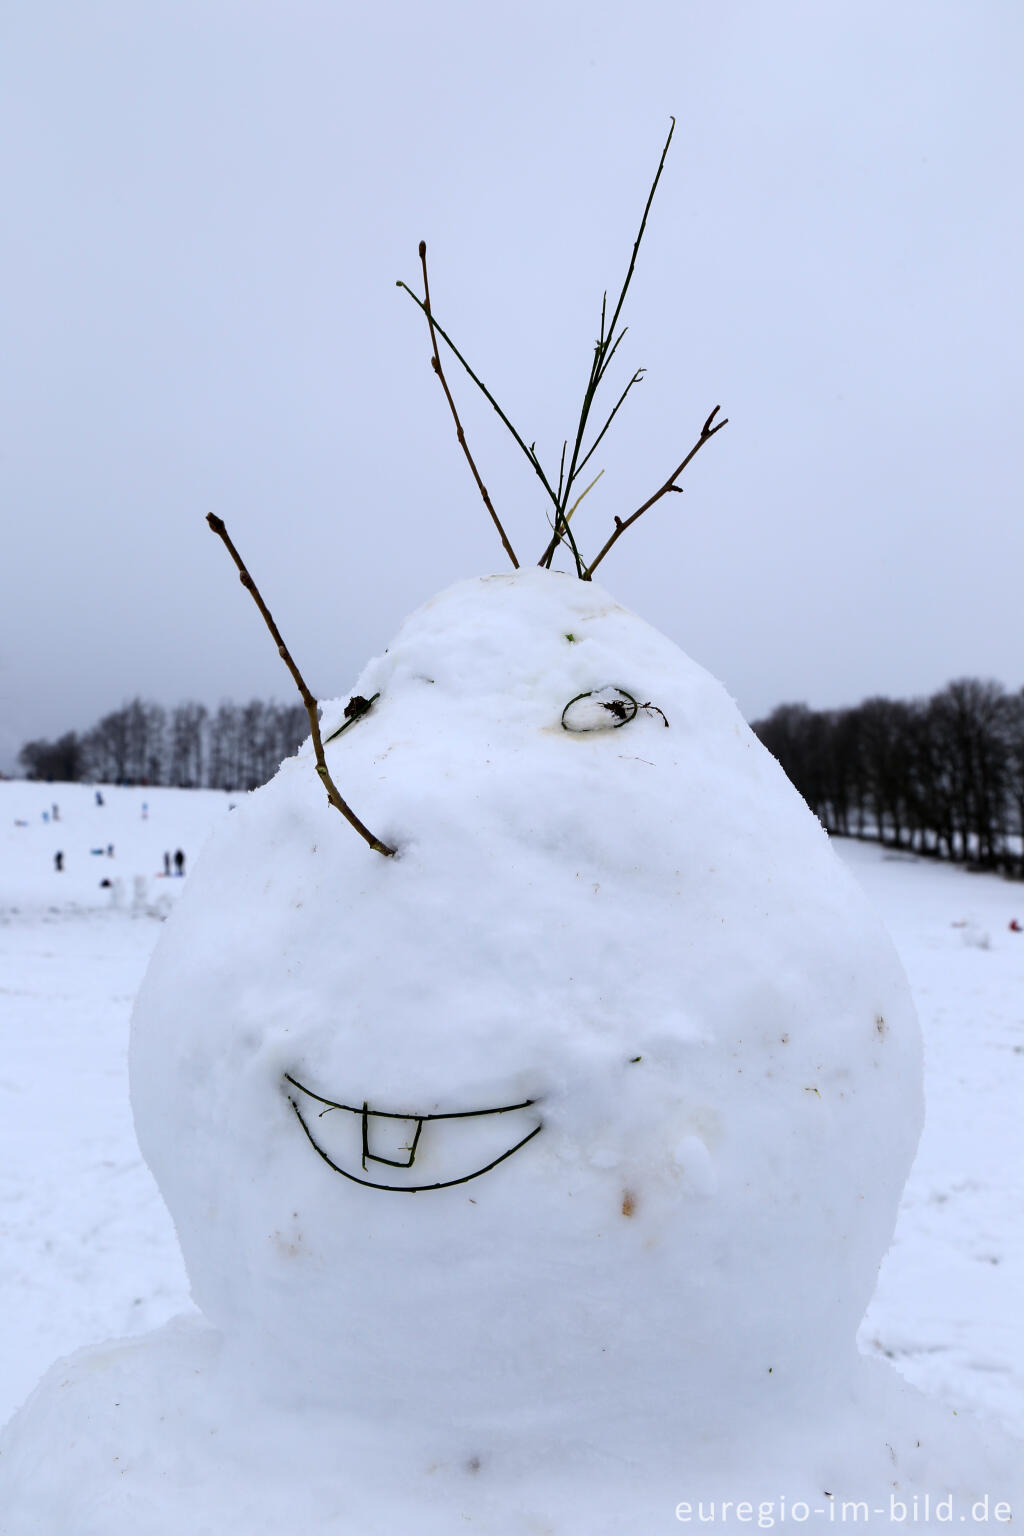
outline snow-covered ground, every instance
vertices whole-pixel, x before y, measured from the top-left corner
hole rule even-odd
[[[0,782],[0,1285],[5,1302],[0,1335],[0,1423],[16,1408],[55,1356],[104,1337],[147,1330],[188,1305],[188,1287],[171,1222],[135,1144],[127,1087],[126,1054],[130,1006],[166,912],[183,887],[204,836],[232,802],[219,792],[103,787],[101,807],[91,787]],[[914,1382],[953,1403],[981,1405],[1024,1437],[1024,1133],[1024,936],[1008,928],[1014,916],[1024,923],[1024,887],[911,858],[888,856],[875,846],[839,842],[838,850],[867,890],[894,936],[917,1000],[926,1041],[927,1125],[889,1257],[862,1333],[863,1348],[883,1352]],[[185,880],[164,877],[164,852],[187,854]],[[64,853],[64,870],[54,869],[55,852]]]
[[[148,1329],[189,1304],[187,1282],[170,1218],[136,1147],[128,1095],[126,1052],[130,1007],[161,927],[160,916],[186,885],[189,866],[215,820],[226,814],[231,799],[219,792],[101,786],[102,806],[92,787],[3,781],[0,788],[0,1290],[5,1300],[0,1347],[0,1420],[6,1420],[54,1357],[87,1342]],[[163,855],[181,849],[186,857],[185,878],[163,877]],[[64,870],[53,868],[57,851],[64,852]]]
[[[905,855],[886,854],[875,845],[839,840],[835,846],[875,903],[895,941],[915,995],[925,1042],[926,1125],[904,1198],[894,1244],[882,1270],[877,1291],[860,1336],[863,1348],[885,1352],[911,1381],[938,1397],[984,1406],[1024,1438],[1024,1035],[1024,934],[1009,929],[1014,918],[1024,926],[1024,886]]]

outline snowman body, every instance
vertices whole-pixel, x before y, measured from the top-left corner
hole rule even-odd
[[[139,1140],[173,1214],[202,1318],[108,1352],[86,1352],[58,1388],[51,1376],[14,1428],[9,1465],[26,1468],[43,1425],[103,1513],[79,1530],[153,1535],[182,1528],[269,1532],[284,1518],[331,1533],[421,1530],[649,1532],[674,1525],[676,1504],[693,1497],[885,1498],[902,1491],[991,1490],[1003,1477],[998,1440],[930,1404],[856,1353],[855,1334],[889,1240],[922,1118],[920,1044],[908,989],[892,946],[816,822],[715,681],[595,585],[539,569],[459,584],[423,607],[355,685],[373,704],[326,747],[335,782],[397,857],[372,856],[325,802],[308,745],[217,830],[155,952],[133,1019],[132,1090]],[[341,704],[324,710],[324,738],[346,723]],[[94,1431],[72,1452],[70,1427],[84,1416]]]

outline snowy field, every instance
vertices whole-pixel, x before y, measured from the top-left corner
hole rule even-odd
[[[89,786],[0,782],[0,1281],[4,1302],[0,1341],[0,1423],[16,1408],[54,1357],[94,1340],[146,1330],[189,1305],[187,1283],[171,1223],[135,1145],[127,1093],[126,1046],[131,1004],[164,916],[183,889],[205,834],[232,802],[220,792],[102,788],[102,806]],[[863,1349],[886,1354],[910,1380],[953,1403],[981,1405],[1024,1438],[1024,1188],[1024,935],[1009,930],[1013,917],[1024,923],[1024,888],[849,842],[837,847],[880,911],[903,958],[920,1011],[926,1046],[927,1125],[890,1254],[862,1332]],[[164,876],[164,853],[185,853],[186,877]]]

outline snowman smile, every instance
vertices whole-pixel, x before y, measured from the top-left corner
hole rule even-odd
[[[304,1085],[290,1073],[283,1074],[289,1101],[311,1146],[332,1169],[353,1182],[376,1189],[413,1193],[451,1187],[480,1177],[517,1152],[538,1134],[543,1124],[538,1120],[510,1146],[508,1126],[501,1118],[533,1109],[538,1101],[531,1099],[494,1108],[418,1114],[374,1109],[365,1101],[359,1107],[330,1100]],[[384,1182],[370,1176],[373,1163],[396,1171],[386,1176],[399,1182]],[[434,1131],[439,1122],[447,1122],[441,1135]],[[358,1165],[362,1175],[350,1170]],[[310,1126],[315,1117],[316,1135]]]

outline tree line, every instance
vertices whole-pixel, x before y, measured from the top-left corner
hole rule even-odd
[[[913,851],[1024,877],[1024,690],[1009,694],[999,682],[961,678],[927,699],[900,701],[875,696],[852,708],[818,711],[801,704],[783,704],[752,728],[780,764],[829,832],[871,838]]]
[[[845,709],[814,710],[801,703],[782,704],[752,727],[829,832],[873,839],[909,850],[1024,876],[1024,689],[1010,694],[997,682],[961,678],[929,698],[905,701],[876,697]],[[227,701],[214,710],[190,700],[171,709],[137,698],[105,716],[85,733],[68,732],[55,740],[27,741],[18,757],[28,778],[215,788],[238,792],[264,783],[309,734],[309,720],[303,705],[253,700],[241,706]]]
[[[242,706],[226,701],[213,711],[191,700],[170,709],[137,698],[104,716],[86,733],[67,732],[56,740],[28,741],[20,750],[18,761],[29,778],[67,782],[79,781],[216,788],[231,791],[251,789],[269,780],[283,759],[293,754],[309,733],[309,719],[302,703],[287,705],[255,699]]]

